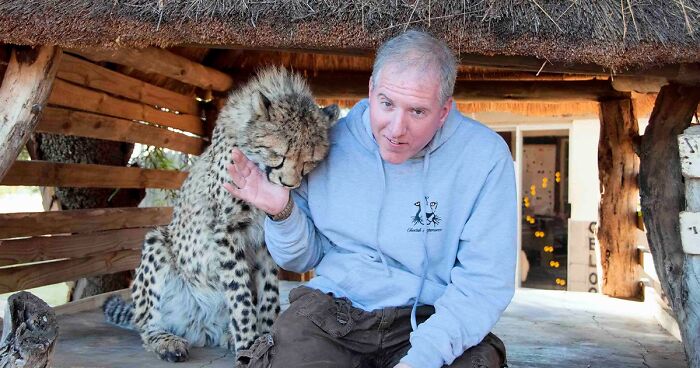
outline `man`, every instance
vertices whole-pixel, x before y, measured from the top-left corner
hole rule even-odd
[[[234,195],[259,207],[270,216],[265,222],[266,244],[275,261],[283,268],[301,273],[315,267],[316,276],[306,285],[290,292],[290,308],[279,316],[270,335],[259,339],[250,350],[238,354],[249,360],[250,367],[468,367],[497,367],[505,365],[505,349],[500,339],[489,333],[510,301],[514,291],[516,244],[516,197],[512,159],[506,144],[493,131],[455,111],[452,96],[456,75],[456,61],[448,46],[425,33],[411,30],[383,44],[377,54],[369,87],[369,99],[359,102],[332,130],[329,155],[293,193],[271,183],[237,150],[233,154],[235,165],[229,168],[234,185],[226,188]]]

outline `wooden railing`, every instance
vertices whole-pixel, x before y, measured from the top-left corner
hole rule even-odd
[[[199,104],[193,96],[187,96],[114,71],[78,55],[63,53],[48,101],[34,132],[84,137],[157,146],[199,156],[205,146],[205,131]],[[134,269],[139,263],[144,234],[156,226],[168,224],[172,215],[172,207],[153,208],[111,208],[30,213],[0,214],[0,294],[85,277]],[[19,186],[106,188],[149,188],[178,189],[187,176],[186,172],[102,165],[52,162],[32,160],[14,162],[0,181],[0,185]],[[130,50],[125,56],[135,57],[152,72],[162,70],[164,75],[177,78],[175,70],[186,70],[185,79],[200,88],[208,84],[207,78],[224,78],[223,86],[220,81],[208,83],[217,88],[232,84],[230,78],[215,70],[163,50]],[[127,65],[132,62],[121,53],[111,59],[103,54],[99,59]],[[158,55],[158,61],[145,56]]]

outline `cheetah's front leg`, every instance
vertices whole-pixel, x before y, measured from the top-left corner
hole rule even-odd
[[[262,335],[269,332],[280,311],[279,287],[278,272],[277,266],[264,244],[257,249],[256,258],[257,269],[255,273],[258,298],[257,306],[258,314],[258,332]]]
[[[251,288],[251,268],[246,260],[245,247],[249,245],[245,243],[244,237],[237,233],[228,231],[217,226],[215,233],[219,246],[220,264],[220,279],[223,283],[224,291],[229,312],[229,326],[235,350],[239,351],[249,348],[257,336],[257,315]]]

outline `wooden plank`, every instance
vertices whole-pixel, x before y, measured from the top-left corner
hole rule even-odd
[[[637,273],[638,257],[636,233],[636,214],[639,191],[636,178],[639,170],[639,160],[635,151],[635,141],[638,137],[637,121],[632,108],[632,100],[609,100],[600,104],[600,113],[601,129],[598,154],[599,174],[602,192],[599,213],[600,220],[597,233],[601,251],[602,279],[602,292],[609,296],[625,298],[640,298],[642,290],[639,284],[639,277]]]
[[[140,123],[133,121],[96,114],[71,110],[61,108],[47,107],[44,112],[36,129],[37,132],[79,136],[93,138],[134,143],[140,143],[167,148],[190,154],[199,155],[203,152],[204,143],[202,139],[188,136],[162,128]]]
[[[0,293],[5,293],[37,287],[86,277],[112,273],[134,269],[140,262],[141,250],[124,250],[119,252],[103,253],[90,257],[22,266],[0,269]]]
[[[49,104],[80,110],[88,111],[121,118],[144,121],[166,126],[201,135],[203,134],[202,121],[198,116],[186,114],[176,114],[159,110],[143,104],[114,97],[105,93],[91,90],[56,78],[53,90],[49,98]]]
[[[141,248],[145,235],[151,228],[145,227],[137,228],[110,230],[92,233],[69,235],[42,236],[22,239],[0,240],[0,267],[17,264],[52,260],[68,258],[80,258],[95,255],[93,254]]]
[[[58,78],[115,95],[142,102],[148,105],[163,107],[183,113],[199,116],[199,106],[194,97],[180,94],[125,75],[100,66],[68,54],[64,54],[57,73]]]
[[[42,212],[16,213],[0,214],[0,239],[51,234],[82,233],[89,233],[107,230],[143,227],[150,227],[169,224],[172,216],[172,207],[154,207],[152,208],[117,208],[73,210]]]
[[[28,186],[82,187],[87,188],[148,188],[179,189],[187,176],[187,172],[147,169],[103,165],[85,164],[68,164],[34,160],[32,161],[16,161],[0,184],[1,185]]]
[[[125,300],[131,300],[131,289],[126,288],[96,295],[78,300],[54,307],[54,310],[57,315],[67,315],[101,308],[105,301],[110,297],[114,295],[118,296]]]
[[[151,47],[143,49],[120,49],[116,50],[98,49],[90,49],[72,50],[70,51],[95,62],[107,61],[131,67],[144,72],[160,74],[170,78],[202,88],[218,91],[228,91],[233,85],[233,79],[228,75],[215,69],[210,68],[165,50]]]
[[[41,112],[50,93],[62,52],[60,48],[49,46],[41,46],[34,49],[27,47],[17,47],[12,50],[9,64],[0,87],[0,179],[2,179],[9,169],[26,143],[38,123]]]

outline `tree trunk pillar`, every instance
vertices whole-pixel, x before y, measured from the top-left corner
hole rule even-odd
[[[632,109],[632,101],[627,99],[600,102],[600,111],[601,131],[600,135],[598,159],[601,194],[599,213],[600,221],[597,234],[601,249],[602,281],[602,293],[613,297],[628,298],[639,298],[641,291],[638,274],[638,253],[636,243],[636,215],[639,192],[637,181],[639,169],[639,159],[635,151],[635,142],[638,138],[637,122]]]
[[[640,187],[642,208],[650,248],[663,291],[667,296],[676,316],[682,336],[689,367],[700,367],[700,296],[700,256],[685,253],[682,245],[680,213],[685,209],[686,196],[681,167],[678,136],[688,127],[700,101],[700,88],[672,84],[663,87],[658,95],[646,132],[642,137],[640,153]]]

